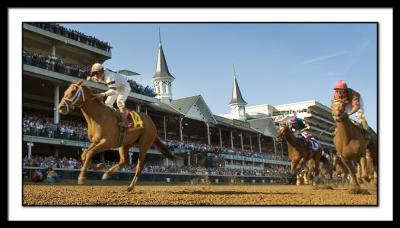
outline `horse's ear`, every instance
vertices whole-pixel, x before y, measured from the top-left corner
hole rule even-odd
[[[80,80],[75,84],[81,85],[83,82],[82,78],[81,80]]]

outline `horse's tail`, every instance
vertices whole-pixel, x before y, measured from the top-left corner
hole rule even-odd
[[[169,150],[161,141],[158,136],[155,139],[154,144],[157,149],[165,156],[170,159],[174,161],[178,158],[174,156]]]

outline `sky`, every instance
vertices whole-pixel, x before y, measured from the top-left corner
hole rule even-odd
[[[315,100],[330,107],[334,84],[341,79],[346,81],[347,85],[360,93],[364,103],[365,115],[368,123],[376,132],[377,126],[377,25],[373,23],[202,23],[198,24],[186,23],[81,23],[69,24],[63,23],[63,26],[94,36],[100,40],[108,42],[112,47],[112,58],[104,62],[104,66],[113,70],[129,69],[142,74],[133,78],[139,83],[152,86],[151,79],[155,72],[160,30],[163,49],[170,72],[175,78],[172,84],[173,100],[201,94],[214,115],[230,113],[229,103],[232,95],[233,77],[233,64],[242,95],[248,106],[263,104],[276,105],[311,100]]]

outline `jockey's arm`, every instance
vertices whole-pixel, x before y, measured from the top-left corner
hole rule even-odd
[[[350,115],[356,112],[360,109],[360,96],[357,92],[353,91],[351,100],[352,104],[352,109],[350,113],[348,114]]]
[[[117,94],[117,91],[113,89],[109,89],[108,91],[101,93],[105,96],[111,96]]]
[[[99,80],[95,77],[88,76],[87,79],[89,81],[99,82]]]

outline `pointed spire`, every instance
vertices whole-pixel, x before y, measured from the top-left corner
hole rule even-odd
[[[170,74],[165,57],[161,42],[161,36],[160,27],[159,29],[159,48],[155,75],[153,76],[153,80],[158,79],[167,79],[174,80],[174,77]]]
[[[161,38],[160,25],[159,27],[159,46],[161,46],[162,45]]]
[[[247,105],[247,103],[242,97],[240,89],[237,82],[235,69],[233,64],[234,74],[234,78],[233,87],[232,98],[229,104],[231,105],[238,104],[243,105]]]

